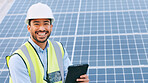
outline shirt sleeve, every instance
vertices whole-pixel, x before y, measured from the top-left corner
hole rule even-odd
[[[65,48],[64,49],[64,57],[63,61],[64,69],[64,79],[66,79],[67,74],[68,70],[68,66],[72,65],[72,64],[68,56],[68,54]]]
[[[9,61],[9,67],[10,73],[13,83],[31,83],[30,78],[28,72],[28,71],[24,62],[21,57],[17,54],[16,54],[12,56],[11,57]]]

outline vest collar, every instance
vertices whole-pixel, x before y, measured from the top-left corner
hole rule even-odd
[[[44,50],[40,48],[37,44],[33,42],[31,38],[29,37],[28,41],[31,43],[37,52],[42,52],[48,48],[49,46],[49,41],[47,41],[47,44]]]

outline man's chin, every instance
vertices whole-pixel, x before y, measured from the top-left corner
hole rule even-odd
[[[49,36],[41,37],[37,36],[39,37],[34,37],[33,35],[33,39],[40,43],[45,43],[49,37],[50,35]]]
[[[46,39],[44,40],[38,40],[39,43],[44,43],[48,40]]]
[[[47,40],[47,38],[40,38],[35,40],[40,43],[45,43]]]

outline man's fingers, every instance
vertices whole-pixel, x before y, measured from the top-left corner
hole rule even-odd
[[[85,75],[81,75],[80,78],[86,78],[87,80],[88,76],[86,74]]]
[[[89,79],[77,79],[77,81],[84,82],[89,82]]]
[[[88,83],[89,81],[88,77],[85,73],[85,75],[81,75],[79,79],[76,80],[80,83]]]

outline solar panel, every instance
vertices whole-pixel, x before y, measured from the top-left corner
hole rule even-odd
[[[0,47],[1,45],[0,52],[0,82],[8,83],[9,79],[9,73],[6,65],[5,56],[9,55],[21,45],[28,40],[29,36],[29,32],[27,30],[27,26],[24,22],[28,8],[33,4],[39,2],[45,3],[49,5],[53,11],[55,19],[53,26],[53,30],[50,39],[53,40],[62,42],[64,47],[66,48],[69,55],[69,57],[73,64],[88,63],[90,66],[88,71],[88,75],[91,83],[147,83],[148,81],[148,33],[147,35],[148,29],[148,11],[147,13],[148,7],[148,0],[35,0],[23,1],[19,0],[15,0],[12,6],[0,25],[1,30],[0,31]]]

